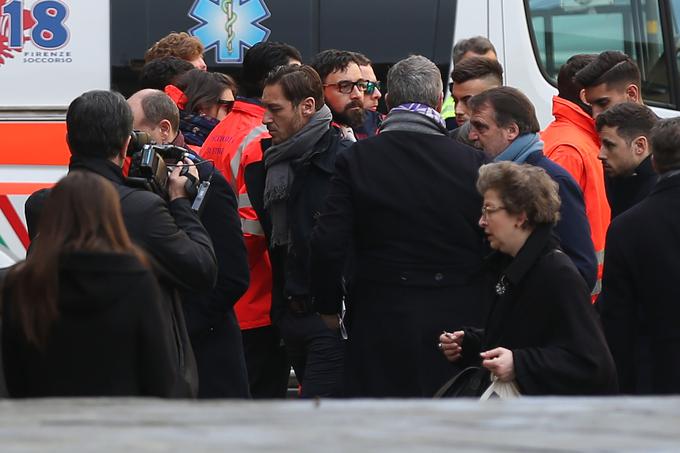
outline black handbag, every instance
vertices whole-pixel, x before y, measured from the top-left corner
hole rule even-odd
[[[443,385],[435,394],[432,398],[446,398],[469,397],[474,397],[479,398],[489,386],[491,384],[490,373],[486,368],[476,366],[472,366],[464,369],[457,374]]]

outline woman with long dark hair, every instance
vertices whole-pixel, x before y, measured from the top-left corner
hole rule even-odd
[[[9,270],[2,292],[2,336],[3,364],[9,395],[15,397],[80,396],[169,396],[172,388],[174,371],[162,317],[158,285],[145,257],[131,242],[122,218],[119,196],[112,184],[96,174],[74,171],[64,178],[52,189],[41,216],[38,234],[26,259]]]

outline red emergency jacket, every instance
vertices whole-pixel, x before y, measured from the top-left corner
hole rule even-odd
[[[598,264],[598,279],[592,296],[596,296],[600,292],[606,232],[612,217],[605,190],[603,167],[598,158],[600,143],[595,127],[594,120],[577,105],[557,96],[553,96],[553,113],[555,120],[541,134],[541,138],[544,142],[544,154],[567,170],[577,182],[583,192],[587,216],[591,231],[591,236],[597,256]]]
[[[250,163],[262,160],[262,151],[259,145],[261,139],[271,137],[262,122],[266,110],[255,100],[237,99],[231,111],[215,128],[206,139],[201,149],[201,157],[214,161],[216,166],[230,182],[238,196],[239,208],[245,243],[248,253],[250,273],[250,285],[247,291],[235,305],[235,310],[241,329],[244,330],[271,325],[270,315],[272,282],[271,265],[267,250],[267,245],[262,228],[249,199],[244,178],[244,167]]]

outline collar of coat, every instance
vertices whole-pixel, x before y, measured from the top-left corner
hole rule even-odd
[[[116,184],[123,184],[124,178],[121,167],[120,167],[113,162],[105,158],[101,158],[85,157],[72,155],[69,165],[69,171],[80,170],[90,171],[103,177]]]
[[[509,263],[502,273],[505,277],[513,286],[517,286],[548,248],[558,248],[558,242],[553,233],[553,227],[550,225],[539,225],[534,230],[516,256]],[[507,256],[497,251],[494,255],[500,259]]]
[[[680,170],[674,170],[661,174],[658,181],[650,193],[650,196],[660,192],[680,187]]]
[[[313,155],[310,160],[310,163],[327,173],[331,174],[334,172],[335,164],[335,153],[318,152]],[[339,131],[335,128],[331,127],[314,146],[318,151],[326,151],[333,145],[334,139],[341,140]],[[270,146],[272,146],[272,138],[267,138],[260,141],[263,155]]]

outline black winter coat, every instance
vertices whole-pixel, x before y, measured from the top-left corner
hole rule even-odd
[[[620,215],[610,223],[606,241],[603,281],[603,289],[597,303],[606,336],[617,367],[621,392],[632,394],[657,394],[680,393],[680,285],[680,174],[662,176],[647,198]]]
[[[466,328],[462,347],[464,363],[480,365],[479,353],[498,347],[509,349],[513,352],[515,376],[521,393],[528,395],[586,395],[611,394],[617,391],[615,367],[590,298],[590,292],[570,258],[558,248],[558,243],[549,226],[540,226],[532,234],[514,259],[500,253],[492,254],[487,264],[489,270],[488,295],[493,301],[485,329]]]
[[[82,158],[72,157],[69,170],[91,171],[109,180],[119,192],[124,221],[131,239],[150,255],[154,269],[159,277],[166,324],[175,337],[173,352],[176,382],[173,397],[196,397],[198,389],[198,380],[196,364],[187,331],[178,289],[202,292],[214,287],[217,273],[216,259],[210,238],[194,212],[188,199],[180,198],[168,203],[154,193],[124,185],[120,167],[105,159]],[[35,237],[41,211],[49,191],[41,190],[30,196],[25,205],[29,237]]]
[[[181,290],[181,298],[188,331],[198,368],[199,382],[199,398],[248,398],[250,394],[241,333],[233,307],[249,286],[249,269],[236,198],[233,190],[220,171],[208,162],[197,165],[201,181],[210,180],[210,186],[200,213],[200,220],[212,241],[218,265],[217,280],[214,288],[205,287],[202,291]]]
[[[478,223],[482,200],[475,187],[479,168],[486,160],[480,152],[454,141],[447,136],[405,131],[389,131],[358,142],[338,156],[329,194],[312,239],[312,287],[317,309],[322,313],[336,313],[343,294],[340,283],[345,261],[353,245],[357,267],[348,294],[349,335],[346,362],[346,393],[350,396],[377,397],[430,397],[458,368],[448,363],[437,349],[437,336],[452,322],[482,326],[486,309],[480,302],[482,285],[471,277],[479,271],[486,250]]]
[[[287,251],[282,247],[270,248],[270,257],[272,264],[273,283],[272,292],[272,320],[276,321],[284,314],[286,307],[286,298],[290,296],[303,297],[310,295],[309,282],[310,278],[309,245],[311,234],[322,209],[328,192],[337,156],[346,150],[353,143],[341,138],[337,129],[331,127],[315,145],[316,154],[308,161],[303,163],[295,162],[292,165],[294,177],[287,204],[288,210],[287,217],[290,223],[291,245]],[[271,244],[271,220],[269,214],[265,208],[263,198],[266,175],[264,160],[248,165],[245,169],[245,179],[249,197],[262,225],[268,244]],[[271,144],[271,139],[262,140],[263,154]]]
[[[3,292],[3,330],[2,335],[3,365],[9,394],[13,397],[84,396],[147,396],[170,397],[175,395],[175,360],[172,356],[175,341],[162,311],[160,290],[152,272],[131,255],[89,252],[74,252],[62,257],[59,269],[58,319],[52,325],[46,346],[42,351],[27,342],[22,327],[14,315],[13,288],[9,280]]]

